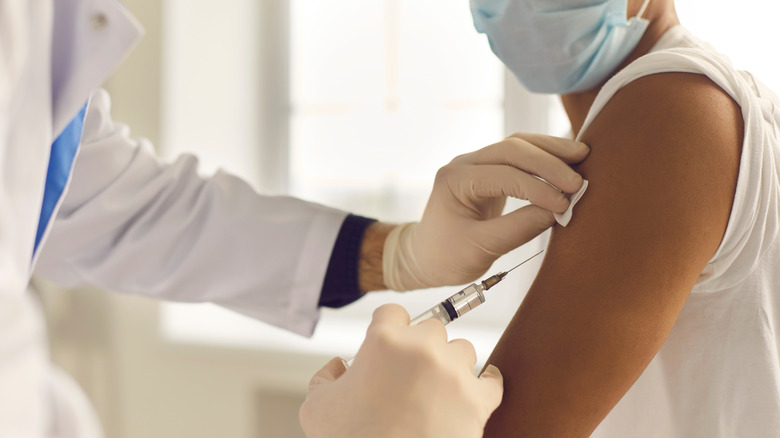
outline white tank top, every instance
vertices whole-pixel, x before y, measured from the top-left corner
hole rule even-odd
[[[701,275],[664,345],[639,379],[594,432],[593,437],[686,437],[780,437],[780,237],[780,99],[749,73],[735,70],[728,59],[678,25],[667,32],[649,53],[622,70],[605,85],[597,97],[583,127],[583,131],[619,89],[641,77],[662,72],[685,72],[706,75],[740,105],[744,121],[744,141],[735,196],[726,232],[719,248]]]

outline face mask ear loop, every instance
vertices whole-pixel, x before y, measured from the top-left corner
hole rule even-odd
[[[649,6],[650,0],[645,0],[639,11],[637,15],[637,18],[643,18],[643,16],[648,6]]]

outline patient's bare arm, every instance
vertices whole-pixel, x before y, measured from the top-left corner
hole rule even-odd
[[[567,228],[555,227],[540,273],[489,360],[504,373],[505,393],[501,407],[493,414],[486,430],[485,437],[587,437],[633,384],[662,345],[703,268],[715,252],[726,229],[736,185],[742,139],[742,118],[738,105],[704,76],[670,72],[639,79],[618,92],[586,132],[582,141],[591,146],[591,155],[578,170],[591,184]]]

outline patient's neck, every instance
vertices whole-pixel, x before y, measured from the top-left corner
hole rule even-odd
[[[615,73],[623,69],[635,60],[648,53],[661,37],[670,29],[680,23],[672,6],[671,10],[667,9],[658,11],[648,9],[646,16],[650,21],[648,28],[637,46],[618,68]],[[581,129],[588,113],[596,97],[606,81],[595,88],[584,92],[561,95],[561,100],[570,121],[575,138]]]

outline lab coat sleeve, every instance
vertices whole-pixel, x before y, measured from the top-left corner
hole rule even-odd
[[[289,197],[261,196],[241,180],[221,171],[207,178],[198,175],[196,158],[184,155],[170,165],[156,158],[148,140],[130,138],[128,128],[111,120],[109,95],[104,91],[96,91],[91,97],[82,144],[68,191],[37,263],[36,273],[68,286],[88,282],[110,290],[184,302],[212,302],[300,334],[311,335],[318,316],[318,299],[333,245],[346,213]]]

